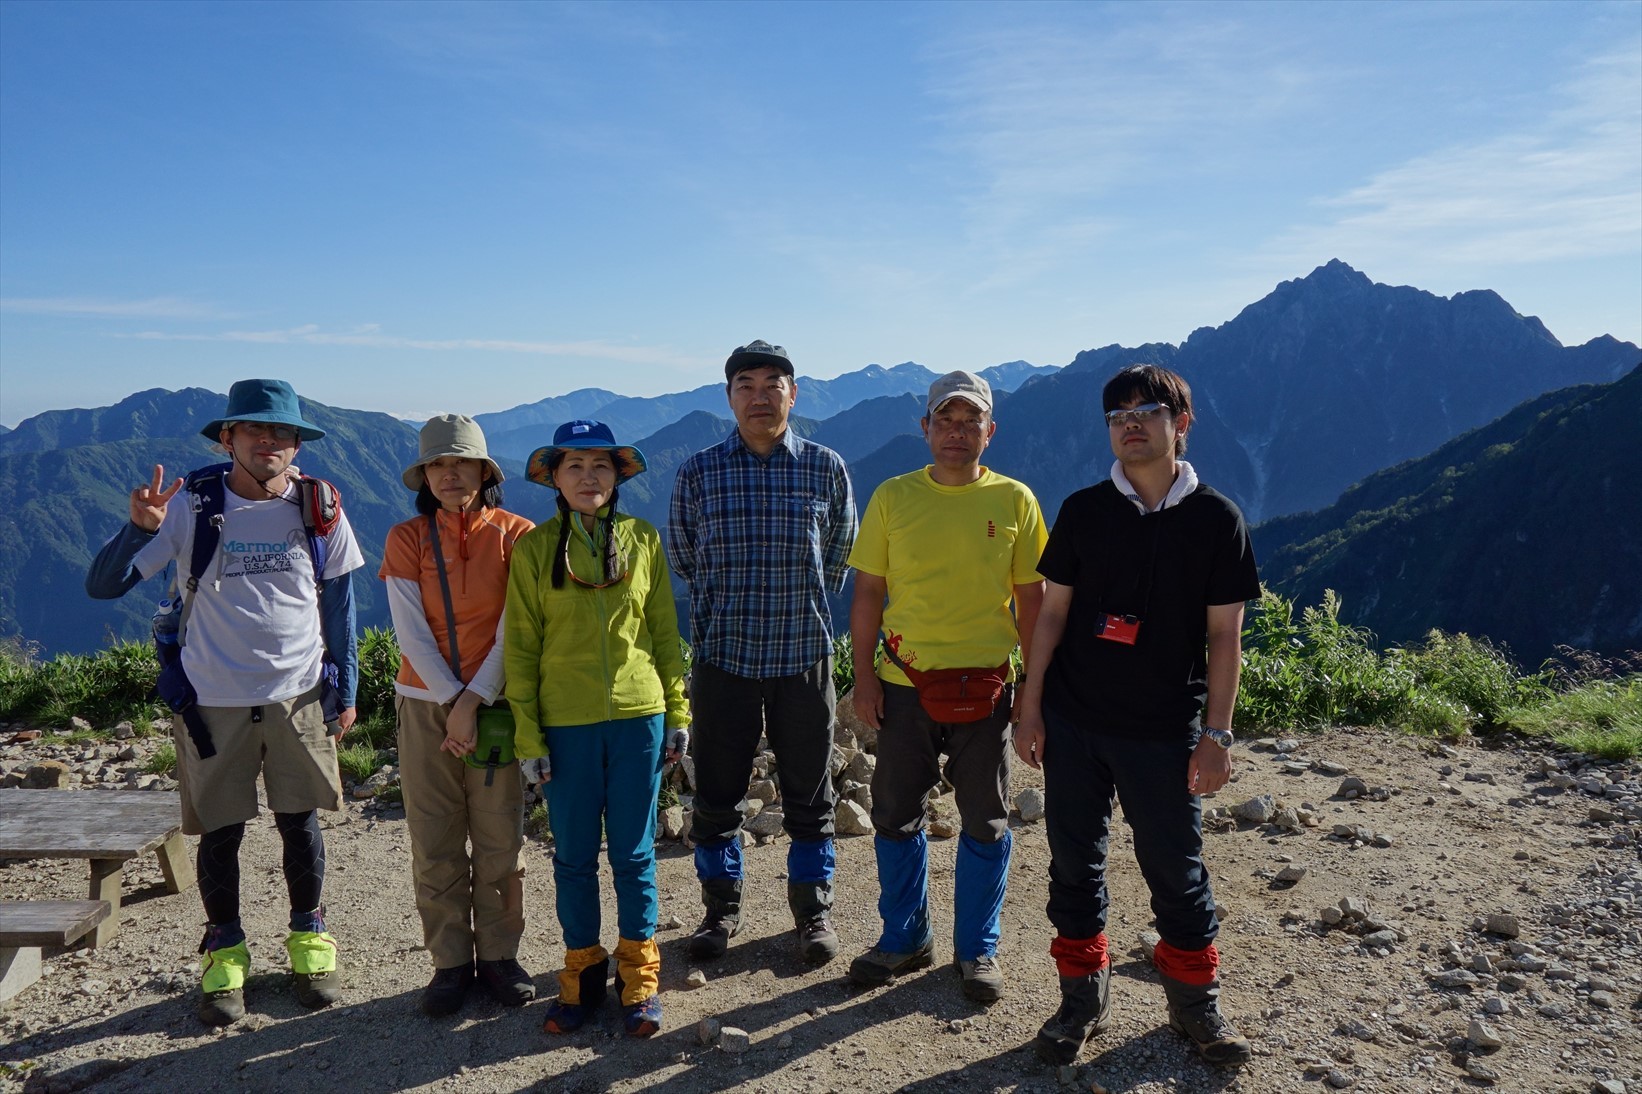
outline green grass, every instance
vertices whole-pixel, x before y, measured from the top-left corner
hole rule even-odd
[[[177,756],[174,743],[169,740],[160,745],[144,766],[144,771],[148,774],[170,776],[174,771],[177,764]]]
[[[387,762],[386,758],[375,746],[364,740],[352,741],[351,735],[338,750],[338,763],[342,775],[357,783],[364,782],[379,771],[383,764]]]
[[[1563,651],[1563,661],[1526,674],[1486,638],[1432,631],[1419,643],[1380,651],[1372,633],[1342,621],[1342,604],[1331,590],[1318,605],[1302,607],[1268,590],[1251,609],[1244,634],[1244,663],[1235,721],[1239,728],[1285,732],[1341,725],[1386,726],[1444,739],[1508,728],[1607,759],[1642,756],[1642,661],[1608,662],[1584,651]],[[64,655],[42,662],[32,648],[15,640],[0,643],[0,720],[38,725],[54,740],[101,739],[115,722],[129,718],[140,737],[155,733],[154,720],[169,713],[146,699],[158,666],[149,643],[119,643],[95,655]],[[338,752],[343,772],[358,782],[368,778],[384,763],[395,734],[394,680],[401,660],[392,629],[368,627],[360,637],[359,719]],[[845,633],[835,643],[833,679],[839,695],[854,685],[850,637]],[[65,734],[73,714],[87,719],[96,730]],[[687,666],[692,655],[688,644],[681,642]]]
[[[1420,644],[1379,651],[1371,633],[1340,620],[1341,603],[1332,591],[1326,591],[1322,603],[1296,612],[1294,603],[1266,590],[1251,612],[1244,637],[1244,660],[1236,723],[1254,728],[1301,729],[1340,725],[1393,726],[1418,734],[1450,738],[1504,726],[1507,713],[1554,696],[1551,671],[1523,674],[1505,652],[1484,639],[1432,630]]]
[[[1530,706],[1525,706],[1506,714],[1506,724],[1529,736],[1545,737],[1576,751],[1608,759],[1629,759],[1642,754],[1642,674],[1621,678],[1590,681]]]
[[[0,650],[0,719],[25,722],[43,728],[67,728],[71,717],[78,715],[101,729],[125,719],[148,724],[165,709],[147,699],[159,667],[149,643],[123,642],[92,655],[64,654],[47,661],[38,661],[32,649],[14,642]]]
[[[524,832],[531,838],[546,840],[550,833],[548,811],[546,802],[538,802],[528,811],[524,823]]]

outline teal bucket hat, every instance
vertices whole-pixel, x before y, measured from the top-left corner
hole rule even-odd
[[[227,409],[221,417],[206,424],[200,434],[213,442],[219,440],[221,431],[226,425],[236,422],[253,422],[289,425],[296,428],[300,441],[313,441],[325,437],[325,431],[303,419],[297,395],[288,382],[274,379],[250,379],[235,382],[230,388]]]

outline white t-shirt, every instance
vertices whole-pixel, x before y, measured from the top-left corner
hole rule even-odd
[[[302,694],[319,681],[323,644],[312,561],[293,484],[283,498],[255,501],[242,498],[225,487],[225,519],[215,560],[203,571],[190,613],[182,656],[185,669],[202,706],[240,707],[285,700]],[[154,539],[140,550],[133,563],[145,579],[175,560],[184,580],[189,572],[195,517],[187,492],[180,492],[172,501]],[[345,514],[329,536],[324,578],[334,578],[362,566],[364,561]]]

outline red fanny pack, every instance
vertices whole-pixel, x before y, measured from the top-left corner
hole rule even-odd
[[[906,675],[916,689],[922,707],[933,720],[940,723],[961,723],[979,721],[992,715],[1009,679],[1010,665],[1008,661],[994,668],[962,668],[919,671],[904,663],[884,639],[882,646],[889,660]]]

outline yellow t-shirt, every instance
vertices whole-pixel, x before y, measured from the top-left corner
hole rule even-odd
[[[888,598],[883,621],[884,634],[904,662],[918,669],[993,667],[1003,663],[1020,640],[1011,606],[1014,586],[1040,581],[1036,568],[1048,535],[1037,501],[1026,485],[983,468],[979,480],[956,488],[936,483],[927,468],[885,481],[873,492],[848,563],[858,570],[887,580]],[[878,649],[878,675],[887,682],[908,684],[904,675]]]

